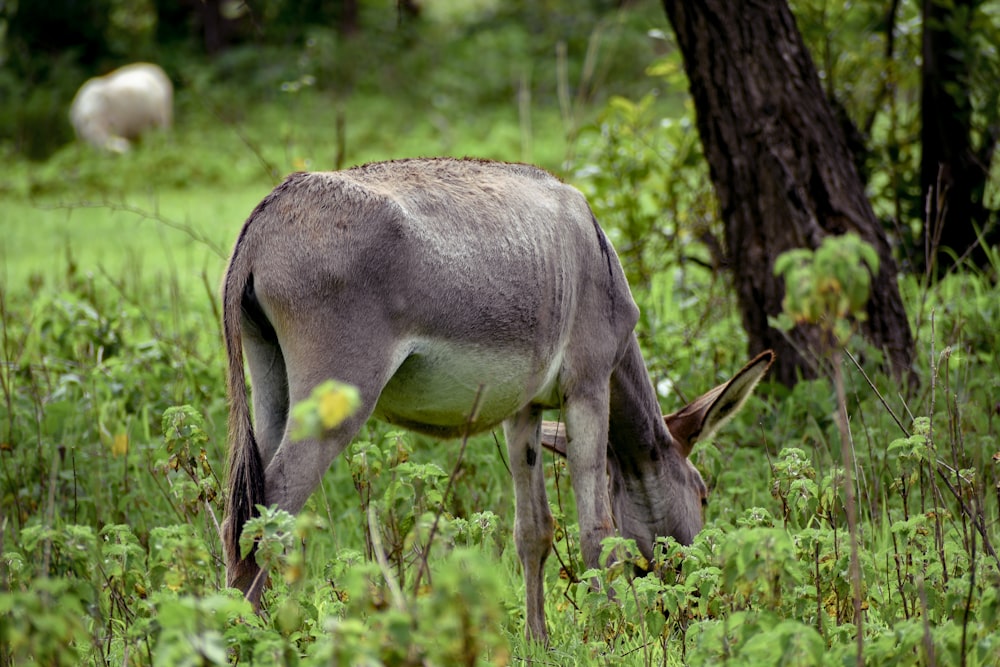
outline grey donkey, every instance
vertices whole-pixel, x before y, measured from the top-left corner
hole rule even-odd
[[[266,577],[251,556],[241,560],[238,543],[241,530],[259,503],[298,513],[333,461],[370,417],[441,438],[455,438],[503,425],[515,491],[514,539],[526,582],[526,634],[547,642],[542,569],[553,543],[553,521],[546,496],[540,447],[546,445],[566,456],[577,507],[583,559],[588,567],[598,567],[602,541],[617,529],[648,557],[658,535],[689,544],[702,526],[707,486],[688,459],[693,443],[718,427],[740,408],[774,358],[770,351],[758,356],[732,380],[664,419],[633,330],[639,314],[616,254],[582,194],[541,169],[521,164],[439,158],[375,163],[338,172],[292,174],[257,205],[240,231],[223,283],[224,333],[229,365],[229,492],[224,534],[228,581],[258,606]],[[318,440],[291,441],[289,409],[329,378],[358,387],[361,409]],[[559,408],[564,425],[542,421],[543,409]],[[252,383],[253,422],[247,398],[244,355]]]

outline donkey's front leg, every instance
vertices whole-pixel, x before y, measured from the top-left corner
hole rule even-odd
[[[614,530],[607,480],[608,390],[606,386],[592,394],[569,401],[565,407],[567,439],[567,455],[571,481],[576,501],[580,533],[582,555],[587,569],[600,567],[601,541],[613,534]]]
[[[514,535],[517,552],[522,564],[526,591],[526,637],[546,644],[548,640],[544,611],[544,564],[552,548],[554,524],[547,500],[543,472],[543,464],[539,442],[540,438],[541,410],[528,406],[504,422],[504,428],[515,491],[515,522]]]

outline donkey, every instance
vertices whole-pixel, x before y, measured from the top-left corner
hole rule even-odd
[[[770,364],[771,352],[760,356],[735,378],[664,421],[633,330],[639,316],[618,258],[581,193],[541,169],[521,164],[439,158],[374,163],[338,172],[292,174],[256,206],[238,236],[223,283],[223,326],[229,366],[229,492],[224,529],[228,582],[258,606],[265,578],[251,557],[241,560],[238,542],[243,526],[261,503],[298,513],[332,462],[370,417],[441,438],[459,437],[503,425],[515,490],[515,543],[526,581],[526,633],[531,639],[547,641],[543,602],[543,566],[553,542],[553,521],[546,496],[540,444],[566,455],[578,511],[583,558],[588,567],[597,567],[603,540],[617,528],[650,556],[655,536],[670,536],[689,544],[701,527],[706,485],[687,457],[695,440],[708,434],[737,411]],[[307,398],[315,386],[330,377],[358,387],[361,409],[317,440],[290,440],[289,407]],[[542,411],[561,408],[566,427],[542,422]],[[247,398],[244,353],[252,382],[253,424]]]

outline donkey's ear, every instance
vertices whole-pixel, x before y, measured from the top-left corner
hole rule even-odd
[[[567,443],[565,427],[562,422],[547,421],[543,421],[541,425],[541,444],[547,449],[558,455],[565,457],[567,454]]]
[[[664,420],[679,450],[685,457],[689,456],[694,445],[698,440],[707,437],[724,425],[741,409],[756,386],[771,366],[775,358],[774,351],[768,350],[758,355],[745,366],[729,381],[714,388],[688,405],[669,415],[664,416]]]

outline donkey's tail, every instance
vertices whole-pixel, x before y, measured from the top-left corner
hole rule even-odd
[[[227,518],[222,526],[227,568],[227,584],[247,592],[259,571],[251,554],[245,559],[241,558],[239,540],[245,522],[256,514],[256,506],[265,503],[264,472],[250,417],[244,368],[241,319],[244,295],[253,278],[245,257],[240,257],[242,234],[229,264],[223,288],[223,328],[228,364],[229,431]]]

